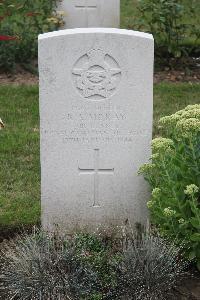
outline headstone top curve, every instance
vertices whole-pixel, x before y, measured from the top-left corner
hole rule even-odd
[[[151,34],[138,31],[129,30],[125,29],[109,28],[77,28],[73,29],[68,29],[50,32],[38,35],[38,39],[41,40],[49,38],[58,37],[76,34],[88,34],[100,33],[124,35],[139,37],[148,39],[153,40],[154,40],[153,35]]]

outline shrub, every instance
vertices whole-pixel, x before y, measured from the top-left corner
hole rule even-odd
[[[55,30],[59,27],[62,22],[62,16],[55,13],[56,0],[42,0],[44,1],[36,0],[35,1],[29,0],[8,0],[0,2],[0,70],[13,70],[16,63],[27,63],[37,57],[37,38],[39,33]]]
[[[157,56],[162,60],[166,60],[168,62],[171,57],[178,58],[182,56],[187,56],[193,49],[196,44],[197,47],[197,43],[199,39],[199,25],[194,22],[198,19],[198,14],[195,8],[198,4],[193,1],[190,5],[184,4],[183,0],[140,0],[138,4],[139,16],[139,21],[137,22],[140,29],[152,33],[155,39],[155,48]],[[193,39],[193,46],[188,46],[188,38]]]
[[[120,276],[119,280],[121,289],[127,297],[124,299],[133,300],[159,300],[168,299],[172,292],[172,290],[182,279],[185,271],[186,265],[180,257],[180,249],[173,244],[167,243],[163,238],[149,234],[143,234],[140,239],[129,238],[123,253],[123,260],[120,266]]]
[[[161,129],[163,133],[163,137],[155,138],[152,143],[152,149],[153,153],[151,158],[151,162],[142,166],[139,172],[143,174],[145,178],[149,183],[152,189],[152,196],[148,204],[151,214],[152,222],[157,225],[162,234],[173,239],[177,239],[185,244],[184,251],[188,258],[196,260],[198,268],[200,269],[200,105],[189,105],[184,109],[170,116],[161,118],[160,123]]]
[[[2,295],[2,299],[25,299],[30,300],[34,299],[53,300],[60,300],[69,299],[73,300],[80,299],[89,299],[89,297],[94,291],[94,287],[96,283],[96,275],[91,269],[82,262],[77,254],[76,247],[72,241],[56,236],[50,236],[42,232],[37,232],[30,236],[24,235],[8,243],[2,253],[0,277],[0,295]]]
[[[140,299],[144,300],[151,299],[157,299],[161,300],[164,294],[168,295],[171,290],[181,278],[185,264],[179,255],[180,250],[173,245],[167,244],[162,238],[149,235],[129,236],[125,238],[119,239],[108,238],[89,234],[78,234],[69,238],[60,237],[56,234],[50,235],[41,231],[38,231],[30,235],[25,234],[7,243],[3,248],[0,258],[0,299],[4,300],[9,299],[16,299],[30,300],[34,299],[51,300],[99,300]]]
[[[104,237],[80,233],[68,238],[61,237],[56,234],[50,235],[42,231],[38,231],[30,235],[25,234],[8,243],[2,252],[2,260],[0,264],[2,267],[0,273],[0,300],[3,294],[2,299],[25,299],[30,300],[34,299],[53,300],[62,300],[67,299],[74,300],[78,299],[87,300],[115,299],[116,294],[117,278],[115,266],[120,256],[109,241]]]

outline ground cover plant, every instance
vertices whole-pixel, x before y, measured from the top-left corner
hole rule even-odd
[[[37,229],[31,234],[23,234],[5,244],[0,255],[0,299],[25,299],[30,300],[34,299],[53,300],[62,300],[66,299],[73,300],[87,299],[88,300],[115,299],[117,292],[117,273],[115,269],[115,265],[120,259],[119,255],[114,247],[112,247],[112,241],[100,236],[79,233],[68,237],[61,236],[57,233],[49,234]]]
[[[120,238],[107,237],[100,234],[87,234],[79,233],[69,237],[59,236],[58,233],[50,234],[37,230],[32,235],[24,234],[6,243],[1,251],[0,262],[0,299],[17,299],[30,300],[34,299],[53,300],[107,300],[122,299],[143,300],[152,299],[157,300],[168,299],[174,288],[180,281],[185,273],[186,265],[180,256],[180,249],[171,244],[166,243],[166,241],[160,237],[148,233],[140,235],[130,234],[128,236]]]
[[[195,105],[190,105],[174,114],[160,119],[159,123],[163,132],[162,137],[155,138],[152,142],[152,153],[151,162],[141,167],[140,173],[144,174],[145,178],[149,183],[152,189],[152,197],[148,204],[152,218],[152,222],[158,226],[160,232],[165,236],[169,237],[174,240],[176,239],[180,243],[184,242],[184,250],[187,257],[195,260],[200,270],[200,104]]]
[[[3,251],[0,276],[0,297],[2,294],[2,299],[25,299],[29,300],[36,299],[49,299],[53,300],[60,299],[89,299],[90,295],[95,292],[94,286],[97,280],[96,275],[87,264],[82,262],[76,247],[75,240],[65,239],[56,235],[49,235],[39,231],[29,235],[19,236],[16,240],[10,241]]]
[[[29,87],[21,86],[17,87],[11,86],[0,87],[0,117],[5,124],[5,128],[0,131],[0,221],[0,232],[3,232],[3,228],[11,229],[21,226],[29,226],[40,222],[40,180],[39,135],[38,86]],[[200,86],[197,84],[160,84],[155,86],[154,99],[154,137],[161,133],[158,123],[160,117],[174,113],[189,104],[200,103]]]
[[[62,16],[55,12],[56,0],[42,0],[44,1],[37,0],[33,1],[29,0],[8,0],[4,1],[0,1],[0,70],[13,71],[17,62],[25,65],[37,57],[37,40],[38,34],[58,29],[62,22]]]
[[[123,258],[120,267],[119,283],[120,289],[125,291],[126,297],[127,300],[151,300],[149,299],[158,300],[170,299],[173,298],[172,291],[178,282],[180,283],[184,276],[187,265],[180,256],[180,248],[175,247],[175,244],[167,243],[164,239],[158,236],[147,233],[143,233],[139,238],[134,235],[128,237],[126,241],[126,245],[123,250]]]

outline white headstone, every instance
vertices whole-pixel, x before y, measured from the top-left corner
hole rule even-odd
[[[125,30],[113,29],[75,29],[43,34],[39,36],[40,101],[41,135],[42,206],[42,223],[45,228],[52,228],[55,224],[69,231],[81,228],[85,228],[90,231],[98,228],[110,228],[127,224],[144,223],[147,217],[146,202],[149,197],[148,188],[142,177],[137,175],[138,168],[149,159],[150,153],[150,146],[152,135],[153,79],[153,38],[149,34]]]
[[[106,27],[118,28],[120,25],[120,0],[64,0],[59,2],[57,10],[64,12],[64,18],[65,25],[64,23],[63,29],[70,28]]]

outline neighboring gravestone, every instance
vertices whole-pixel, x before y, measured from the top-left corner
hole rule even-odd
[[[57,11],[64,11],[64,21],[65,23],[62,29],[66,28],[99,27],[109,27],[118,28],[120,25],[120,0],[64,0],[59,2],[58,1],[58,6]]]
[[[146,202],[149,197],[148,188],[142,177],[137,175],[138,168],[149,159],[150,153],[150,146],[152,134],[153,64],[153,38],[149,34],[131,31],[115,29],[75,29],[43,34],[39,36],[40,101],[41,135],[42,205],[42,223],[45,228],[52,228],[56,224],[70,232],[76,229],[85,228],[90,231],[100,228],[110,228],[127,224],[144,223],[147,217]]]

